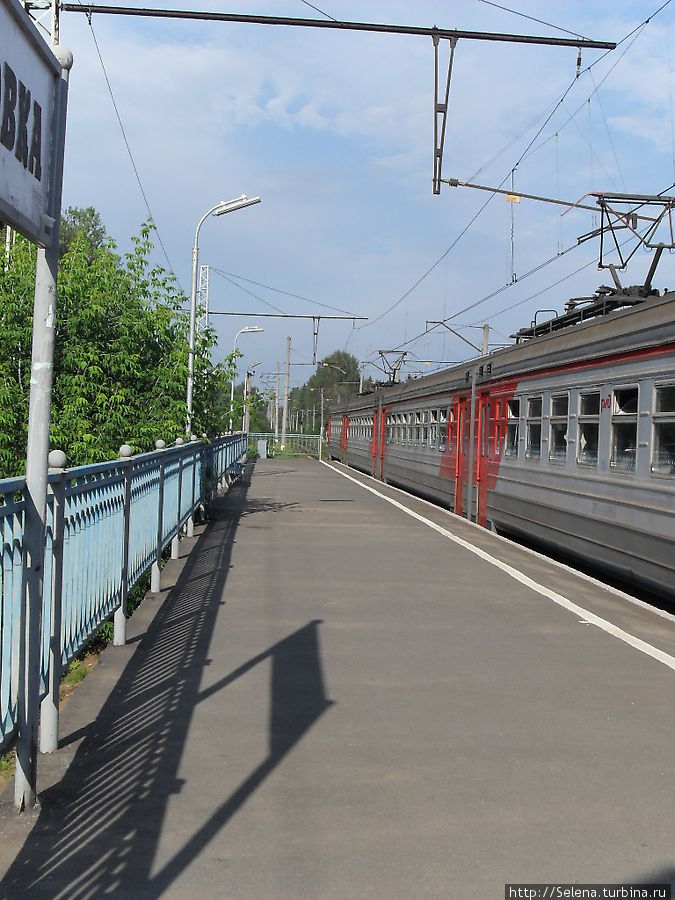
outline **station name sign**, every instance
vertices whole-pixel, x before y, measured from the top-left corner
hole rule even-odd
[[[61,66],[42,39],[22,7],[16,0],[0,0],[0,220],[12,226],[39,245],[47,247],[52,243],[53,211],[50,207],[52,184],[52,133],[55,97]]]

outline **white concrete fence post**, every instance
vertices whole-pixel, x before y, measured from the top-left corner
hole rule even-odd
[[[159,593],[161,589],[161,571],[160,567],[161,563],[162,543],[163,519],[164,493],[164,460],[163,455],[159,455],[159,462],[158,506],[157,525],[157,536],[155,558],[152,564],[151,571],[151,587],[150,589],[152,593]],[[165,442],[160,439],[156,441],[156,449],[159,451],[164,451],[166,446]]]
[[[126,630],[127,608],[129,588],[128,584],[129,578],[129,543],[131,508],[132,482],[131,459],[133,452],[132,447],[124,443],[120,448],[120,466],[124,471],[123,540],[121,575],[120,605],[115,611],[113,641],[114,646],[124,646],[126,642]]]
[[[59,716],[59,690],[62,672],[61,635],[65,502],[65,469],[67,460],[65,452],[53,449],[48,455],[49,473],[49,494],[52,498],[51,585],[51,621],[49,647],[49,679],[47,696],[40,703],[40,753],[51,753],[58,748]]]

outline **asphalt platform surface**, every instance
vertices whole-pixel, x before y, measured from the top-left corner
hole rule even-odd
[[[0,802],[0,898],[280,898],[503,898],[507,883],[650,884],[675,881],[675,671],[666,662],[675,656],[675,623],[451,516],[354,473],[355,481],[316,461],[268,459],[248,466],[243,480],[213,505],[210,522],[181,544],[181,559],[166,566],[162,593],[148,596],[129,623],[130,642],[123,648],[108,648],[62,712],[60,750],[40,759],[40,808],[20,816],[13,813],[11,785]],[[431,521],[590,612],[590,618],[570,610],[430,527]],[[631,644],[598,626],[595,615],[636,639]],[[414,518],[367,489],[374,488],[429,521]]]

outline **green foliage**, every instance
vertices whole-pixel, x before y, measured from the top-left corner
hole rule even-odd
[[[109,240],[106,230],[97,211],[92,207],[85,208],[69,207],[62,214],[60,227],[59,256],[63,257],[75,240],[81,241],[86,248],[88,258],[94,259],[98,250],[104,246]]]
[[[66,669],[62,677],[61,683],[65,685],[75,686],[81,682],[87,676],[88,671],[81,658],[75,658]]]
[[[327,417],[327,412],[331,402],[355,396],[359,393],[360,376],[359,363],[355,356],[343,351],[336,351],[317,364],[316,371],[303,386],[295,388],[290,392],[289,399],[291,414],[299,411],[299,426],[303,433],[319,433],[321,396],[323,390],[324,408],[324,424]],[[372,387],[371,379],[364,381],[364,392]]]
[[[14,774],[16,758],[16,753],[14,749],[10,749],[1,754],[0,755],[0,794],[6,784],[7,784]]]
[[[97,214],[91,208],[72,218],[76,226],[60,262],[50,444],[65,451],[70,467],[117,457],[121,443],[130,443],[136,452],[152,450],[158,437],[169,443],[185,431],[189,318],[182,308],[187,304],[172,275],[150,263],[152,224],[145,224],[122,260],[115,253],[112,241],[100,242],[105,234]],[[19,237],[0,279],[0,478],[21,474],[24,470],[28,412],[36,249]],[[229,384],[236,367],[231,356],[215,367],[210,361],[216,334],[210,329],[198,332],[195,342],[195,371],[193,401],[193,432],[212,436],[226,431],[229,417]]]
[[[13,247],[10,264],[6,264],[0,278],[0,475],[5,478],[23,473],[27,433],[34,288],[36,249],[20,238]]]
[[[90,262],[85,241],[77,236],[60,263],[51,444],[66,451],[71,466],[116,457],[120,444],[128,441],[136,451],[151,450],[159,436],[168,442],[183,432],[186,413],[184,394],[187,377],[187,318],[177,312],[183,299],[173,279],[159,267],[150,267],[150,225],[145,225],[121,265],[103,247]]]
[[[264,433],[270,431],[272,426],[267,417],[268,405],[269,396],[259,392],[254,388],[251,393],[250,398],[250,420],[249,431],[255,433]]]

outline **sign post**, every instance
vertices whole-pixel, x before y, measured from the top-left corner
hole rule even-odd
[[[62,47],[48,48],[18,0],[0,0],[0,217],[38,245],[35,287],[26,478],[26,508],[24,528],[25,560],[19,672],[17,764],[15,782],[15,807],[20,811],[36,804],[42,607],[49,434],[56,311],[58,248],[69,69],[73,61],[71,52]]]

